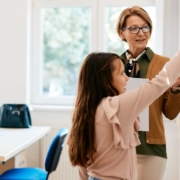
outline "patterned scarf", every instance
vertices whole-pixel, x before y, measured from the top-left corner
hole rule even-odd
[[[138,58],[132,58],[132,56],[128,50],[126,52],[126,59],[125,72],[127,76],[131,77],[140,78],[140,68],[138,63],[137,62],[140,57],[146,52],[146,48],[141,54],[136,57]]]

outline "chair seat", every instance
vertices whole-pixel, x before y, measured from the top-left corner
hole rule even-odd
[[[8,170],[1,175],[0,176],[0,180],[46,180],[47,172],[45,170],[38,168],[14,168],[16,169],[12,169]]]

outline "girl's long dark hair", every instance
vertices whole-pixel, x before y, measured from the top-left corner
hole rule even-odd
[[[69,137],[68,141],[69,149],[69,155],[71,163],[74,166],[78,165],[86,168],[88,159],[90,159],[92,163],[94,160],[94,155],[96,151],[94,146],[95,136],[95,115],[97,107],[100,102],[104,97],[118,95],[118,91],[112,85],[112,79],[111,72],[113,71],[113,67],[112,62],[116,59],[121,57],[113,53],[90,53],[84,61],[80,71],[78,85],[77,97],[73,114],[72,122],[72,126]]]

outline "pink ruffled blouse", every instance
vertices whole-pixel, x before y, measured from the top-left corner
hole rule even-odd
[[[143,85],[139,88],[125,93],[118,96],[104,98],[99,105],[96,112],[95,123],[95,145],[96,151],[94,164],[90,160],[86,163],[89,164],[87,168],[79,167],[80,180],[87,180],[89,175],[98,178],[102,180],[137,180],[137,170],[136,149],[135,147],[140,144],[137,131],[139,130],[140,126],[138,115],[157,98],[166,90],[172,85],[180,74],[180,50],[166,65],[162,71],[152,80]]]

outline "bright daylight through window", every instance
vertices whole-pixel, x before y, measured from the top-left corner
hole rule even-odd
[[[54,97],[64,95],[75,95],[76,88],[79,69],[82,61],[89,51],[89,39],[90,13],[89,8],[48,8],[43,10],[43,75],[42,73],[43,79],[42,87],[43,95],[48,96],[52,96]]]
[[[73,6],[67,5],[65,6],[50,4],[54,1],[35,1],[34,21],[33,48],[33,56],[34,68],[32,69],[33,79],[33,95],[32,100],[34,104],[46,104],[73,105],[72,97],[75,98],[77,89],[77,85],[79,70],[83,60],[92,51],[109,51],[117,53],[119,55],[127,49],[126,44],[121,41],[116,32],[116,23],[119,15],[126,6],[109,6],[101,7],[94,3],[101,0],[93,0],[92,5],[79,5]],[[150,15],[153,22],[153,33],[149,42],[149,46],[154,50],[155,44],[155,40],[156,10],[155,6],[147,6],[149,5],[143,7]]]

